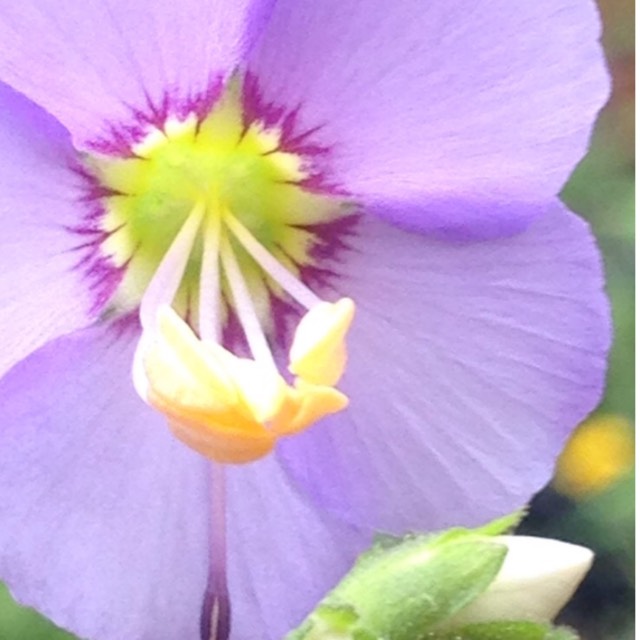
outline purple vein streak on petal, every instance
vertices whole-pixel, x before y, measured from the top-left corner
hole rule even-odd
[[[309,174],[299,185],[312,192],[324,193],[345,197],[350,196],[332,169],[330,161],[332,150],[331,146],[323,144],[317,140],[318,133],[323,129],[323,123],[319,122],[310,127],[302,128],[299,116],[300,107],[285,106],[276,100],[266,100],[261,90],[258,77],[249,71],[244,74],[243,93],[243,107],[245,126],[255,121],[264,123],[267,127],[278,127],[281,132],[280,149],[303,157],[308,161],[305,167]]]

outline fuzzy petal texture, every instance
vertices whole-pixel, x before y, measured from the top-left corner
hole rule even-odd
[[[0,573],[19,601],[35,607],[58,624],[92,640],[158,640],[162,638],[199,640],[199,619],[207,572],[207,478],[205,462],[171,437],[162,417],[153,413],[134,393],[129,376],[134,334],[118,337],[98,326],[54,341],[15,367],[0,383]]]
[[[220,80],[227,77],[242,60],[268,15],[272,0],[184,0],[177,2],[170,0],[82,0],[27,0],[19,3],[5,3],[0,16],[0,40],[3,44],[3,55],[0,61],[0,79],[21,91],[55,115],[72,133],[76,144],[82,146],[100,139],[112,137],[114,127],[135,125],[138,115],[147,118],[165,111],[175,112],[211,98]]]
[[[299,485],[321,505],[353,523],[396,532],[441,528],[457,524],[473,525],[520,507],[551,477],[555,459],[572,428],[593,409],[601,394],[610,337],[609,316],[599,255],[586,224],[557,203],[550,204],[545,215],[520,236],[478,243],[454,244],[426,240],[371,220],[363,222],[356,250],[346,262],[340,294],[352,296],[357,306],[356,318],[348,341],[350,358],[341,388],[351,399],[350,409],[281,444],[279,455]]]
[[[0,334],[3,342],[0,351],[0,376],[16,363],[50,339],[88,325],[92,320],[93,300],[77,266],[80,256],[72,249],[82,241],[65,228],[77,224],[81,210],[78,204],[78,176],[69,169],[74,156],[68,133],[49,115],[4,85],[0,84],[0,147],[2,154],[0,161],[0,312]]]
[[[359,531],[314,505],[304,493],[299,493],[273,455],[256,463],[228,469],[229,511],[229,585],[232,611],[231,640],[279,640],[302,621],[328,591],[335,586],[352,565],[357,555],[372,543],[373,532]]]
[[[558,193],[573,167],[584,153],[596,111],[604,104],[608,91],[608,80],[599,41],[600,25],[595,5],[591,0],[538,0],[530,3],[507,0],[454,0],[426,3],[422,0],[400,0],[391,7],[386,0],[281,0],[249,65],[262,95],[252,107],[268,119],[278,120],[274,105],[297,111],[296,135],[311,132],[306,143],[331,148],[331,153],[318,157],[329,177],[365,205],[368,211],[402,226],[447,235],[485,236],[513,233],[544,212],[534,204]]]

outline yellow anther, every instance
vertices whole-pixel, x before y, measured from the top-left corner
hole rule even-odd
[[[350,298],[343,298],[335,303],[321,302],[311,309],[302,319],[296,331],[289,355],[290,361],[289,370],[306,382],[317,385],[334,386],[340,379],[346,366],[347,354],[345,339],[355,313],[355,304]]]
[[[207,412],[222,411],[241,404],[239,395],[235,387],[232,377],[228,375],[226,364],[219,355],[210,350],[202,350],[197,338],[189,328],[172,309],[166,307],[159,312],[157,330],[142,356],[143,365],[151,393],[172,403]]]
[[[192,423],[182,420],[169,419],[168,423],[174,435],[185,444],[207,458],[220,463],[242,464],[257,460],[268,454],[273,448],[277,438],[265,429],[253,430],[243,425],[234,428],[227,425],[222,428],[216,428],[212,425],[203,426],[201,422]]]
[[[275,414],[283,400],[266,397],[273,386],[263,384],[260,391],[252,396],[246,393],[245,385],[238,385],[237,377],[248,378],[245,365],[238,364],[239,359],[218,345],[202,343],[172,309],[166,308],[159,312],[158,329],[141,357],[148,384],[147,401],[167,416],[170,426],[177,437],[204,455],[220,462],[246,462],[261,457],[270,451],[276,439],[258,419],[256,414],[264,414],[270,405]],[[276,387],[276,392],[283,396],[282,391]]]
[[[346,408],[349,402],[347,396],[332,387],[309,384],[300,379],[296,379],[293,387],[289,387],[287,397],[280,412],[271,424],[272,431],[280,435],[292,435],[304,430],[321,418],[340,411]]]
[[[349,402],[346,396],[330,386],[315,384],[299,378],[290,387],[274,368],[250,359],[238,358],[218,344],[200,340],[179,316],[170,307],[159,311],[157,331],[144,337],[142,359],[147,384],[146,401],[165,415],[174,434],[187,445],[209,458],[226,463],[243,463],[258,459],[271,451],[278,438],[300,432],[324,416],[344,409]]]
[[[287,392],[287,385],[284,379],[270,366],[263,366],[253,360],[233,356],[229,363],[230,371],[245,406],[249,409],[256,420],[262,423],[267,423],[277,415],[285,400]]]

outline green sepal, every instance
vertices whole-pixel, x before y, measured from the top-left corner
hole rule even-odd
[[[361,555],[352,569],[332,592],[328,594],[301,626],[287,636],[287,640],[401,640],[425,640],[434,637],[431,630],[481,595],[493,581],[502,565],[507,552],[506,546],[493,538],[515,528],[525,514],[520,511],[475,529],[455,528],[432,534],[412,534],[402,537],[383,535],[377,536],[371,548]]]
[[[493,537],[511,532],[517,527],[526,514],[526,510],[522,509],[506,516],[495,519],[487,524],[474,529],[456,527],[438,532],[423,534],[410,533],[403,536],[396,536],[389,534],[376,534],[372,546],[366,551],[360,555],[349,575],[361,570],[375,562],[391,550],[404,544],[411,544],[417,541],[420,543],[429,544],[431,548],[470,537]]]
[[[296,630],[286,636],[286,640],[380,640],[359,625],[359,616],[350,606],[335,606],[324,604],[317,607],[312,615]]]
[[[453,630],[434,632],[428,636],[429,640],[578,640],[578,636],[570,630],[565,628],[557,628],[547,624],[524,621],[496,621],[492,622],[470,624]]]
[[[513,513],[496,519],[472,531],[478,535],[494,536],[508,534],[513,532],[528,513],[526,507]]]
[[[507,551],[506,547],[489,539],[462,535],[458,533],[447,540],[440,537],[433,540],[422,537],[414,537],[385,550],[378,549],[361,560],[352,571],[310,616],[312,627],[306,626],[304,635],[290,634],[289,640],[316,640],[321,629],[326,638],[354,638],[357,629],[361,637],[382,638],[390,640],[418,640],[428,637],[428,630],[456,612],[480,595],[490,585],[501,566]]]

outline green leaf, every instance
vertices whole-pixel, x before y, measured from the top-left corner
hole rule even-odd
[[[0,583],[0,639],[5,640],[76,640],[74,636],[56,627],[48,620],[32,609],[20,606],[14,602],[5,586]]]
[[[572,630],[563,626],[558,628],[554,628],[549,630],[544,640],[579,640],[579,636]]]

